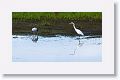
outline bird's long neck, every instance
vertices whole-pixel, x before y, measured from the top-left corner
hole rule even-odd
[[[73,24],[74,29],[76,29],[75,26],[75,24]]]

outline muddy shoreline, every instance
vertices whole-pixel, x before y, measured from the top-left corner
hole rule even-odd
[[[49,20],[46,22],[45,22],[38,20],[33,20],[35,21],[31,20],[23,21],[21,20],[17,21],[13,20],[12,25],[12,34],[14,35],[18,35],[16,34],[20,35],[20,34],[24,35],[28,34],[32,34],[31,29],[34,27],[38,28],[38,35],[44,35],[42,36],[47,35],[69,35],[67,36],[77,35],[77,34],[74,29],[72,25],[69,24],[72,20]],[[102,20],[90,20],[92,21],[88,20],[78,20],[76,21],[72,21],[76,24],[76,28],[81,30],[85,35],[102,35]]]

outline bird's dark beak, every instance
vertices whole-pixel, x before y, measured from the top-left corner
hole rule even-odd
[[[73,23],[68,23],[71,24]]]

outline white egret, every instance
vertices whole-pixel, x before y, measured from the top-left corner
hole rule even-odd
[[[79,36],[79,39],[81,34],[83,36],[84,36],[83,32],[75,27],[75,25],[72,21],[71,23],[68,24],[72,24],[76,32]],[[79,40],[79,46],[80,44],[80,39]]]
[[[83,36],[84,35],[82,31],[76,28],[74,23],[72,22],[68,24],[72,24],[74,28],[77,33],[78,34]]]

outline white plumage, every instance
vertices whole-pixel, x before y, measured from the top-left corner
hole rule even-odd
[[[33,29],[32,27],[32,32],[37,32],[38,30],[38,29],[34,27]]]
[[[73,26],[75,30],[77,33],[78,34],[83,36],[84,35],[82,31],[76,28],[74,23],[72,22],[68,24],[73,24]]]

